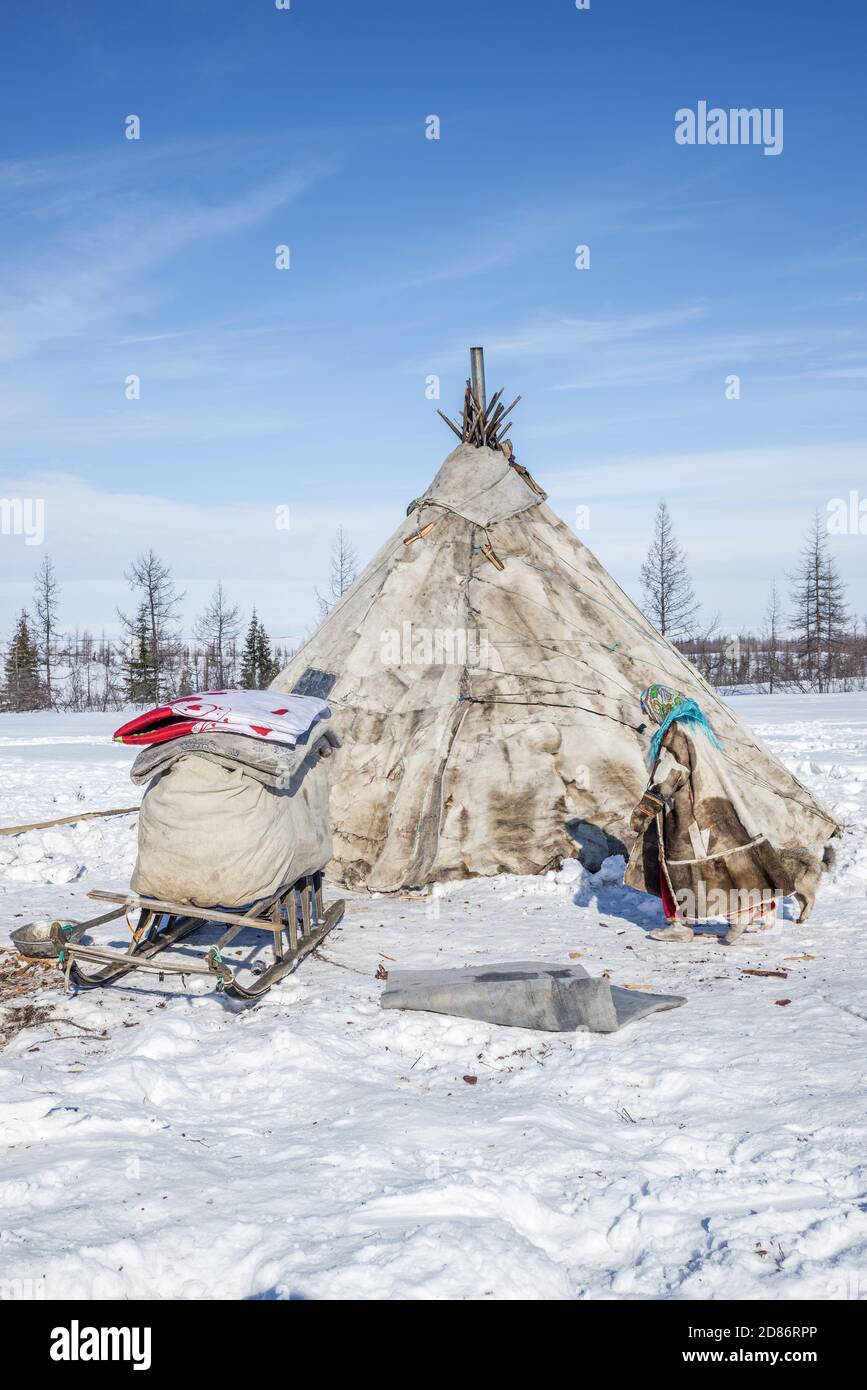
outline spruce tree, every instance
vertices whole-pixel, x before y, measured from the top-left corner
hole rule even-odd
[[[43,707],[45,703],[45,692],[40,678],[38,651],[28,620],[26,611],[22,610],[5,659],[3,700],[5,708],[15,711],[28,711]]]
[[[124,677],[125,696],[128,702],[135,704],[147,704],[158,703],[154,696],[156,685],[156,674],[152,652],[147,606],[144,601],[139,608],[130,635]]]
[[[265,689],[278,673],[279,668],[272,655],[271,645],[264,626],[259,622],[257,638],[257,676],[258,688]]]
[[[279,668],[272,655],[270,643],[266,631],[253,610],[244,645],[241,664],[241,686],[246,689],[265,689],[277,673]]]
[[[241,686],[245,689],[257,689],[257,665],[259,634],[259,625],[256,613],[254,608],[245,639],[241,664]]]

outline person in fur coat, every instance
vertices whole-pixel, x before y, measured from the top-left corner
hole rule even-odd
[[[737,941],[749,925],[762,925],[773,919],[778,899],[793,892],[795,884],[777,851],[751,819],[749,811],[729,777],[720,742],[697,703],[680,692],[655,684],[642,691],[641,708],[657,727],[650,744],[650,783],[632,815],[632,828],[639,834],[627,866],[625,884],[661,897],[667,925],[649,932],[655,940],[682,942],[692,941],[695,925],[724,918],[728,923],[726,944]]]

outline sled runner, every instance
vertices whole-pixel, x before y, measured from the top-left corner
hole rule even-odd
[[[217,990],[246,1001],[259,998],[310,955],[344,916],[345,902],[340,899],[324,910],[321,872],[308,875],[255,903],[245,911],[206,908],[102,890],[91,890],[90,898],[121,905],[120,910],[76,925],[53,923],[50,932],[51,952],[65,969],[67,990],[72,982],[82,989],[111,984],[138,969],[183,975],[210,975],[215,981]],[[251,969],[243,980],[237,978],[238,965],[225,959],[224,950],[241,932],[251,929],[271,935],[272,963],[257,974]],[[137,920],[131,925],[132,943],[128,952],[79,943],[88,927],[125,913],[138,912]],[[210,946],[203,961],[163,959],[162,953],[191,935],[208,922],[227,927],[217,942]],[[27,954],[28,942],[23,928],[16,943],[23,954]],[[32,942],[37,954],[44,954],[44,941]],[[88,963],[100,967],[89,973],[80,968]]]

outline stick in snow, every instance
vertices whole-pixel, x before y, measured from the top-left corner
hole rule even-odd
[[[81,820],[137,813],[140,809],[138,805],[134,807],[85,812],[46,821],[19,825],[0,829],[0,836],[8,836],[30,831],[51,828],[58,825],[75,823]]]

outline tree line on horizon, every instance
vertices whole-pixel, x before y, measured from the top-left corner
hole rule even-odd
[[[128,705],[151,707],[200,691],[232,688],[265,689],[291,658],[294,648],[273,645],[254,607],[245,627],[240,608],[231,601],[219,580],[207,604],[195,620],[191,638],[181,633],[181,606],[186,594],[179,592],[170,567],[151,548],[138,556],[124,574],[134,600],[129,611],[117,610],[123,636],[118,640],[84,631],[62,632],[60,624],[61,588],[51,558],[46,553],[35,575],[32,606],[21,610],[3,656],[0,686],[0,710],[20,712],[48,708],[76,711],[120,709]],[[322,616],[354,581],[358,558],[341,529],[333,547],[329,594],[315,593]]]
[[[56,708],[73,711],[122,709],[125,705],[150,706],[206,689],[265,688],[294,655],[294,648],[273,645],[254,608],[244,630],[244,618],[219,581],[188,638],[181,635],[181,605],[185,596],[177,590],[170,567],[151,548],[137,557],[124,574],[134,600],[129,611],[117,611],[123,634],[118,640],[84,631],[64,634],[60,628],[60,586],[50,557],[45,554],[35,576],[33,602],[18,618],[3,657],[0,710],[17,711]],[[668,506],[662,499],[656,510],[653,537],[641,568],[642,608],[649,620],[718,688],[752,685],[764,690],[813,690],[864,688],[867,683],[867,619],[858,623],[849,613],[845,588],[817,512],[793,572],[787,576],[790,602],[786,608],[776,579],[771,583],[766,611],[758,631],[724,635],[717,617],[702,623],[684,549],[677,539]],[[330,583],[326,595],[314,590],[321,619],[351,586],[358,573],[358,556],[341,527],[332,546]]]
[[[771,581],[765,612],[758,631],[723,635],[717,616],[703,623],[688,567],[687,555],[676,536],[667,503],[663,498],[657,506],[653,537],[640,571],[644,613],[662,635],[667,636],[715,687],[757,685],[771,693],[779,689],[822,692],[840,688],[864,688],[867,678],[867,618],[856,619],[849,609],[846,590],[818,510],[815,514],[792,572],[786,575],[789,593],[787,607],[776,578]]]

